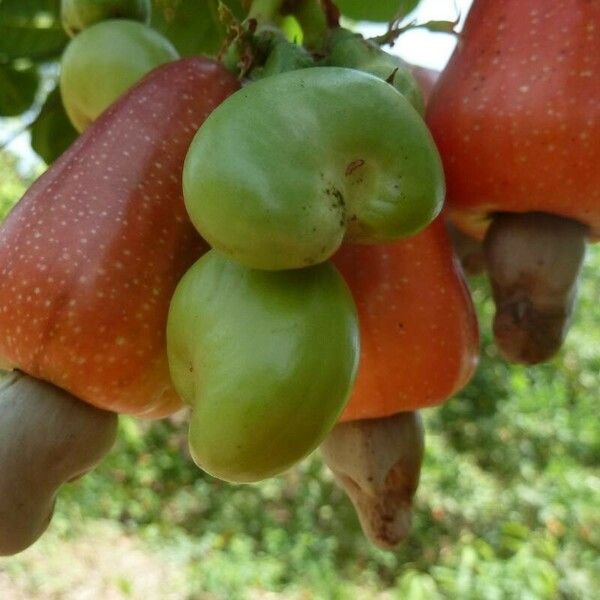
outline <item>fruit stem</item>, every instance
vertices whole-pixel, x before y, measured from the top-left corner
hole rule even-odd
[[[481,242],[465,234],[448,221],[446,221],[446,225],[453,247],[454,251],[460,262],[465,273],[470,276],[475,276],[485,272],[485,258]]]
[[[384,549],[394,548],[409,535],[413,498],[418,486],[424,451],[424,430],[419,412],[403,412],[388,417],[347,422],[336,425],[320,448],[324,461],[331,470],[337,483],[344,489],[355,507],[364,533],[371,542]]]
[[[548,360],[558,351],[564,340],[570,321],[576,296],[577,282],[585,253],[586,227],[579,222],[563,217],[542,213],[528,213],[518,214],[500,213],[495,215],[484,240],[484,252],[496,307],[494,323],[494,333],[499,350],[507,360],[524,364],[535,364]]]

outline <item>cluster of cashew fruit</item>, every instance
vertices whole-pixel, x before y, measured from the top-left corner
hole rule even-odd
[[[15,373],[0,391],[0,554],[13,554],[32,544],[48,525],[59,485],[85,474],[110,449],[116,434],[117,413],[160,419],[187,404],[191,409],[190,452],[201,469],[228,481],[251,483],[282,472],[320,446],[323,458],[356,507],[364,531],[373,542],[389,549],[406,537],[424,449],[424,432],[418,410],[444,401],[469,381],[477,363],[478,333],[474,310],[440,213],[444,194],[443,164],[422,116],[425,100],[407,66],[362,37],[340,28],[334,3],[315,0],[252,2],[246,22],[237,23],[220,62],[203,56],[180,59],[169,41],[148,26],[149,2],[107,0],[91,11],[84,0],[63,1],[64,26],[73,37],[62,58],[60,86],[65,109],[81,136],[27,192],[0,228],[0,362]],[[503,315],[528,315],[533,298],[544,310],[546,338],[554,336],[559,305],[572,304],[572,267],[581,257],[586,228],[563,217],[527,215],[514,222],[486,191],[477,202],[460,187],[458,157],[482,161],[483,151],[447,149],[464,132],[467,115],[446,96],[467,93],[452,79],[469,80],[460,64],[463,45],[433,94],[428,114],[451,184],[451,216],[460,227],[494,218],[485,240],[486,262]],[[524,299],[520,273],[502,247],[528,247],[529,219],[543,222],[543,234],[523,256],[554,283],[551,301],[539,290]],[[277,26],[284,12],[304,34],[304,47],[289,40]],[[387,0],[369,17],[392,19],[401,3]],[[348,0],[338,6],[350,16],[364,16],[365,4]],[[415,76],[427,93],[435,75],[416,70]],[[478,184],[488,180],[475,168],[465,179]],[[557,237],[569,250],[548,252]],[[443,119],[457,118],[459,135]],[[491,121],[486,117],[472,126],[473,133]],[[496,186],[507,191],[506,176]]]

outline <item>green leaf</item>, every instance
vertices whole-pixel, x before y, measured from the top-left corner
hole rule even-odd
[[[402,19],[415,10],[420,3],[421,0],[402,0],[399,3],[398,10],[396,14],[396,19]]]
[[[24,69],[16,69],[12,66],[0,65],[0,116],[17,116],[24,112],[34,103],[39,81],[39,77],[36,68],[32,67]]]
[[[28,58],[35,61],[51,60],[59,56],[68,39],[62,28],[60,20],[60,0],[0,0],[0,62],[6,62],[19,58]]]
[[[416,9],[421,0],[374,0],[370,1],[364,0],[337,0],[336,4],[343,15],[353,20],[358,21],[388,22],[401,20]]]
[[[47,164],[51,163],[67,149],[77,137],[77,132],[71,124],[64,110],[58,86],[48,96],[37,118],[31,127],[31,146]]]
[[[223,40],[226,34],[225,28],[219,19],[218,8],[219,0],[155,0],[153,4],[153,11],[151,25],[169,38],[182,56],[201,54],[215,55],[219,51]],[[227,0],[226,4],[238,19],[243,19],[245,13],[240,0]]]

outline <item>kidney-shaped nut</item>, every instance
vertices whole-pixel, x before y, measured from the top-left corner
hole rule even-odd
[[[46,529],[52,517],[57,491],[63,483],[76,479],[93,468],[111,448],[116,438],[117,415],[94,407],[83,402],[59,388],[21,373],[15,373],[5,380],[0,390],[0,556],[16,554],[34,543]]]

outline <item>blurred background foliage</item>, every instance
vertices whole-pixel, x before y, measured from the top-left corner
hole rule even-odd
[[[26,129],[30,129],[32,149],[47,163],[51,163],[70,145],[77,135],[63,109],[58,88],[58,64],[69,39],[62,29],[60,18],[60,0],[0,0],[0,124],[12,117],[23,116],[14,136]],[[226,30],[219,16],[219,0],[153,0],[151,26],[165,34],[174,44],[182,56],[197,54],[215,55],[219,50]],[[230,9],[233,17],[243,18],[242,0],[220,0]],[[1,144],[6,146],[12,136]]]
[[[187,455],[183,417],[150,424],[122,417],[118,444],[97,471],[61,491],[56,515],[47,535],[20,556],[0,561],[0,598],[21,599],[139,598],[152,599],[232,599],[261,598],[338,599],[377,598],[409,600],[462,599],[590,599],[600,597],[600,422],[598,417],[600,358],[600,323],[597,304],[600,293],[600,248],[589,248],[574,325],[562,354],[546,365],[527,369],[506,364],[498,357],[488,332],[492,308],[486,282],[482,278],[470,281],[483,328],[481,364],[471,385],[442,407],[426,411],[427,451],[410,540],[395,553],[370,548],[361,533],[353,510],[316,455],[285,475],[259,485],[237,486],[217,481],[199,471]],[[0,152],[0,209],[3,215],[31,181],[16,172],[14,156]]]

